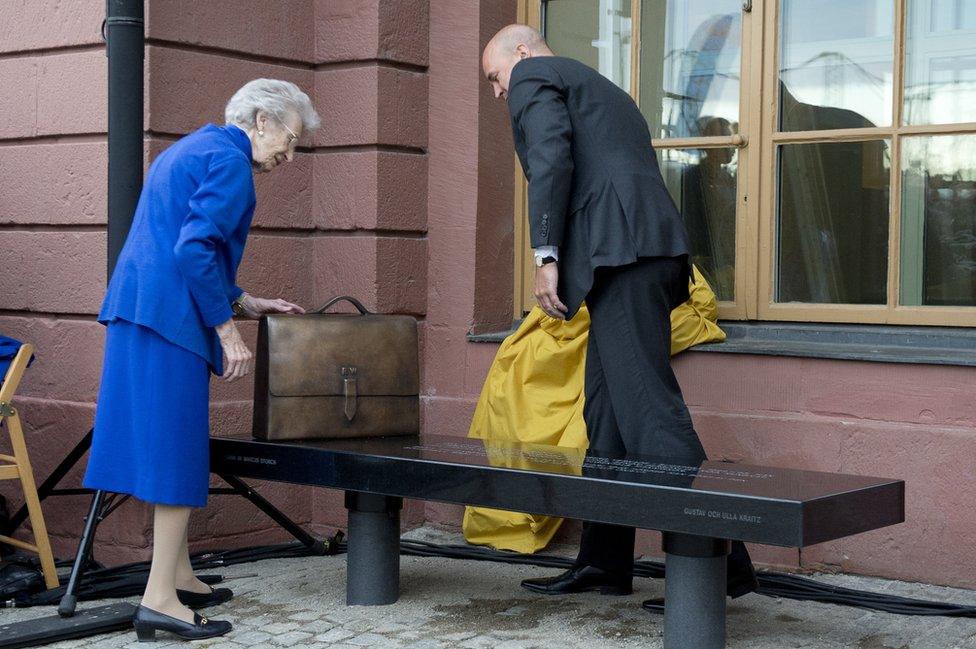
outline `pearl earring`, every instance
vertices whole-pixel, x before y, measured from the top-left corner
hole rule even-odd
[[[263,130],[259,130],[258,133],[261,137],[262,136],[264,135],[264,131]]]

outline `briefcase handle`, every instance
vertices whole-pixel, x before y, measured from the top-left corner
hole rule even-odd
[[[311,312],[315,314],[321,314],[340,301],[346,301],[350,303],[359,311],[361,315],[365,315],[372,314],[358,300],[350,296],[337,296],[318,309]]]

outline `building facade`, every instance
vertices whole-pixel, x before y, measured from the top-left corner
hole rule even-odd
[[[357,295],[371,310],[417,316],[422,344],[422,425],[425,433],[463,435],[499,340],[531,305],[524,225],[524,182],[516,168],[506,106],[493,98],[480,70],[480,49],[500,26],[520,20],[543,28],[556,53],[581,59],[633,94],[645,116],[670,190],[688,225],[697,261],[716,290],[729,342],[685,352],[674,360],[679,379],[709,456],[754,463],[905,478],[907,485],[906,524],[799,551],[756,546],[756,561],[779,568],[836,570],[976,588],[970,555],[976,532],[976,233],[976,5],[954,0],[432,0],[291,0],[284,2],[149,0],[147,4],[145,163],[176,138],[222,116],[223,105],[237,87],[258,76],[287,78],[309,91],[324,124],[293,163],[258,181],[258,207],[239,282],[247,291],[316,306],[338,293]],[[39,359],[24,378],[21,402],[37,477],[41,480],[91,426],[101,361],[103,329],[95,320],[106,281],[106,63],[99,29],[105,8],[102,0],[5,2],[6,29],[0,35],[0,160],[0,332],[35,343]],[[271,522],[239,499],[219,495],[191,523],[195,547],[223,547],[283,540]],[[319,534],[345,526],[341,493],[276,485],[258,485],[264,495]],[[105,562],[148,557],[151,519],[144,507],[127,503],[101,527],[96,551]],[[213,382],[213,433],[249,436],[251,384]],[[44,503],[58,557],[70,556],[80,532],[85,500],[68,496]],[[460,507],[408,502],[404,524],[460,525]],[[642,534],[639,550],[658,555],[658,538]],[[242,324],[252,346],[257,327]]]

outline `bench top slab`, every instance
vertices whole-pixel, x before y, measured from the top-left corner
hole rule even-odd
[[[904,484],[902,480],[712,461],[692,466],[669,458],[587,456],[580,450],[543,445],[508,443],[446,436],[400,437],[283,442],[269,442],[232,438],[211,438],[211,468],[215,473],[427,500],[489,507],[791,547],[800,547],[904,522]]]

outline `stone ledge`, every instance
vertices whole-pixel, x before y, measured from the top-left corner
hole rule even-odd
[[[976,329],[939,327],[825,324],[766,322],[743,322],[721,321],[720,325],[729,337],[725,342],[695,346],[688,352],[729,353],[916,364],[976,366]],[[509,331],[467,335],[470,343],[500,343],[517,329],[521,321],[516,321]]]

